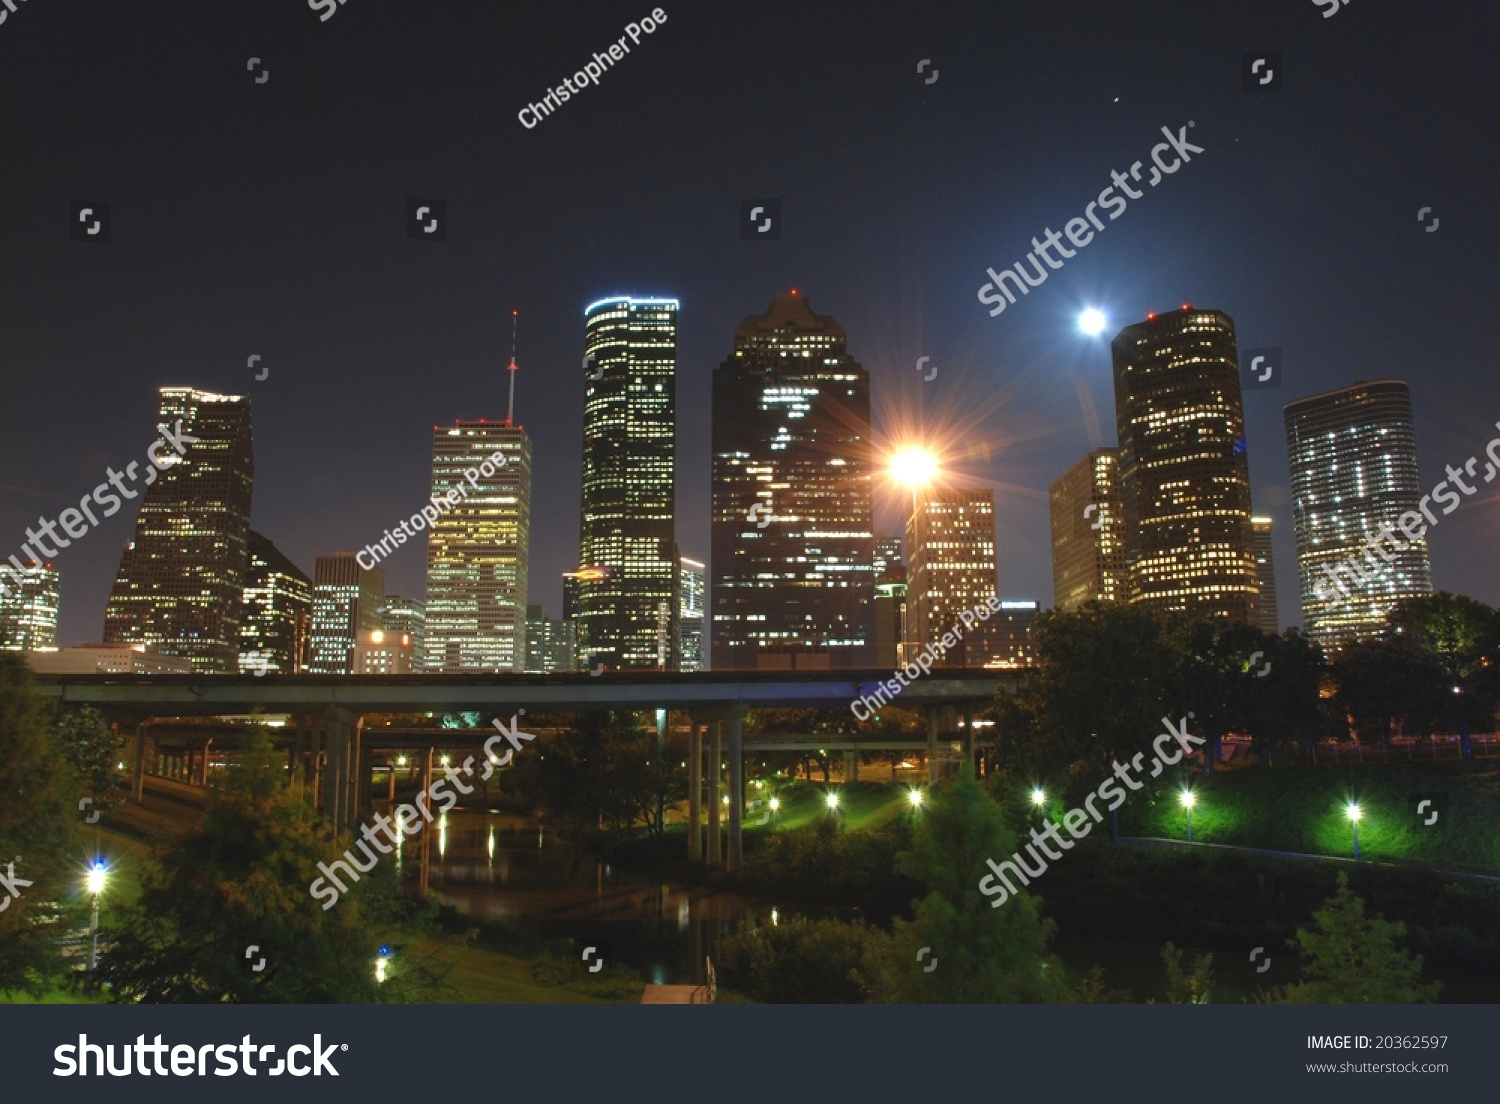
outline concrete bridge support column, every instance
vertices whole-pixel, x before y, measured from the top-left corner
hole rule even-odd
[[[430,868],[430,848],[432,836],[437,830],[435,823],[424,823],[424,828],[420,835],[419,856],[419,896],[425,899],[429,891]],[[425,751],[424,761],[419,796],[430,794],[432,784],[434,748],[430,744]],[[431,806],[431,799],[428,795],[424,800],[429,810]],[[418,805],[419,813],[422,805]]]
[[[326,719],[326,761],[324,783],[324,810],[337,832],[345,829],[351,822],[348,782],[351,771],[351,757],[354,751],[354,733],[347,714],[338,709],[329,709]]]
[[[699,861],[702,857],[702,849],[703,745],[703,726],[695,719],[690,719],[689,759],[688,767],[689,801],[688,856],[690,861]]]
[[[937,712],[934,707],[929,707],[924,711],[927,729],[927,755],[929,775],[929,786],[935,786],[939,780],[937,755],[938,747],[938,721]]]
[[[971,706],[964,709],[965,750],[967,767],[971,777],[976,776],[977,735],[974,725],[974,711]]]
[[[743,861],[742,830],[744,807],[744,763],[742,729],[743,709],[736,709],[730,721],[729,764],[729,828],[727,868],[732,871],[740,869]]]
[[[722,805],[720,797],[720,774],[722,759],[722,721],[713,721],[710,725],[711,732],[708,795],[708,854],[707,861],[710,866],[718,866],[721,862],[720,816]]]
[[[200,747],[198,770],[198,784],[206,788],[208,784],[210,751],[213,742],[212,738],[206,738]]]
[[[132,801],[139,806],[143,803],[143,792],[146,757],[146,748],[148,725],[143,722],[137,724],[134,729],[135,748],[134,753],[134,762],[132,776]]]
[[[843,755],[843,777],[845,782],[858,781],[859,763],[858,753],[846,751]]]

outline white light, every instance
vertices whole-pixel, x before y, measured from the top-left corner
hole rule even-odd
[[[1097,336],[1103,332],[1107,325],[1107,318],[1100,310],[1089,308],[1082,312],[1078,320],[1079,330],[1089,336]]]
[[[826,795],[825,800],[827,807],[831,810],[837,809],[839,804],[839,796],[835,793],[831,792]]]
[[[1346,807],[1346,816],[1352,822],[1358,822],[1362,817],[1362,810],[1358,804],[1351,802]]]
[[[1039,807],[1046,803],[1046,795],[1045,791],[1039,788],[1034,788],[1031,793],[1031,800],[1033,805]]]
[[[911,789],[908,794],[909,803],[914,807],[920,807],[923,802],[923,794],[921,790],[917,789]]]
[[[1193,791],[1188,790],[1181,793],[1180,798],[1180,802],[1183,808],[1188,809],[1192,809],[1196,803],[1196,797]]]
[[[778,798],[772,797],[769,802],[769,807],[772,812],[779,810],[780,804]]]
[[[89,893],[96,896],[100,894],[104,889],[107,871],[102,861],[97,861],[90,867],[87,877],[87,888]]]

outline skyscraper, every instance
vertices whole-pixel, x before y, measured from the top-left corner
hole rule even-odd
[[[1387,378],[1315,395],[1288,404],[1284,410],[1304,629],[1309,638],[1325,645],[1337,645],[1380,630],[1390,609],[1400,600],[1433,593],[1427,538],[1394,528],[1405,513],[1419,513],[1422,498],[1410,394],[1405,382]]]
[[[610,669],[676,669],[678,664],[678,555],[675,532],[675,396],[678,301],[671,299],[640,299],[624,296],[597,301],[585,309],[585,393],[579,569],[575,604],[581,647],[590,668],[601,663]]]
[[[959,615],[984,604],[997,595],[997,570],[993,492],[983,489],[929,488],[922,491],[907,525],[906,547],[908,551],[907,602],[910,643],[919,646],[933,644],[956,625],[963,629]],[[942,657],[944,666],[984,661],[984,657],[970,656],[967,637]]]
[[[1002,600],[998,611],[974,630],[967,655],[969,665],[1008,669],[1019,669],[1037,665],[1036,653],[1030,639],[1031,628],[1040,614],[1040,603],[1034,600]]]
[[[429,524],[425,631],[427,672],[519,672],[524,670],[525,658],[533,447],[523,426],[482,420],[459,420],[449,427],[433,427],[432,497],[435,501],[462,487],[458,503]],[[505,462],[497,466],[491,459],[498,450]]]
[[[845,331],[833,317],[813,314],[806,299],[794,292],[775,296],[765,314],[748,316],[735,332],[733,353],[714,372],[712,427],[712,664],[714,669],[859,667],[873,662],[873,592],[872,465],[869,374],[847,352]]]
[[[381,629],[380,609],[384,599],[384,570],[379,567],[368,569],[361,567],[354,552],[339,551],[330,556],[317,558],[315,565],[311,626],[307,669],[312,672],[330,674],[349,674],[353,672],[353,654],[360,632]]]
[[[1118,449],[1106,448],[1089,453],[1053,483],[1049,491],[1055,608],[1064,612],[1078,609],[1089,601],[1120,602],[1126,600],[1124,538]]]
[[[1250,516],[1250,492],[1237,350],[1232,319],[1222,312],[1185,307],[1124,328],[1112,343],[1129,600],[1166,610],[1256,624],[1258,588]]]
[[[703,563],[682,557],[680,563],[678,610],[679,630],[679,669],[683,671],[702,671],[705,665],[704,632],[706,586],[706,569]]]
[[[248,533],[248,557],[240,629],[239,672],[257,672],[299,673],[304,669],[311,625],[312,583],[270,540],[253,530]]]
[[[23,572],[10,572],[7,576],[8,585],[0,586],[0,648],[23,651],[55,647],[60,594],[60,573],[51,563],[32,563]]]
[[[426,614],[426,605],[422,600],[394,595],[386,595],[381,611],[382,628],[385,632],[409,637],[411,642],[411,672],[423,672],[426,668],[425,636]]]
[[[162,654],[190,659],[195,671],[229,673],[237,671],[253,479],[253,452],[249,401],[242,396],[221,395],[179,387],[161,388],[160,426],[174,431],[180,420],[186,446],[180,458],[169,449],[162,451],[162,470],[149,473],[132,539],[122,556],[105,614],[105,643],[154,643]]]
[[[1280,623],[1275,576],[1274,555],[1272,533],[1272,521],[1271,517],[1251,516],[1259,591],[1259,625],[1262,631],[1274,635],[1280,635]]]

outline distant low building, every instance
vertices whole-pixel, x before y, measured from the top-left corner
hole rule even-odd
[[[571,618],[553,619],[546,617],[544,606],[530,603],[527,607],[526,630],[525,671],[529,673],[546,673],[573,671],[577,670],[577,625]]]
[[[194,668],[189,658],[163,655],[158,652],[155,645],[123,643],[88,643],[64,649],[41,649],[29,651],[26,656],[29,665],[36,674],[191,674]]]
[[[352,655],[352,673],[357,675],[408,674],[413,672],[415,656],[413,637],[407,633],[389,632],[383,629],[358,631]]]
[[[1041,612],[1039,602],[1030,600],[1002,600],[998,611],[976,630],[967,657],[969,665],[1003,669],[1021,669],[1037,665],[1035,651],[1030,639],[1030,629]]]

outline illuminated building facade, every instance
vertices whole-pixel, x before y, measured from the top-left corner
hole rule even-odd
[[[706,568],[704,564],[684,557],[680,561],[678,602],[679,642],[679,669],[683,671],[700,671],[705,669],[704,638],[706,583]]]
[[[573,609],[586,666],[618,670],[677,670],[679,655],[678,585],[679,561],[675,533],[675,439],[678,301],[616,297],[595,302],[585,309],[585,392],[579,568]]]
[[[1125,554],[1118,449],[1106,448],[1089,453],[1052,484],[1049,492],[1054,586],[1054,607],[1064,612],[1075,610],[1090,601],[1112,602],[1125,600]]]
[[[1030,631],[1040,612],[1040,603],[1034,600],[1002,600],[999,609],[985,622],[976,628],[968,655],[969,664],[992,668],[1017,669],[1037,666],[1036,654],[1030,639]]]
[[[237,667],[240,672],[300,673],[304,669],[311,625],[312,581],[265,537],[251,530],[248,535],[248,558],[240,625],[240,648]]]
[[[833,317],[814,314],[805,298],[795,293],[774,296],[767,313],[749,316],[735,332],[733,353],[714,372],[712,423],[712,669],[818,669],[867,666],[874,660],[872,470],[869,375],[847,352],[845,331]]]
[[[410,636],[411,640],[411,671],[419,673],[426,669],[425,633],[426,617],[426,603],[420,600],[396,595],[386,595],[380,612],[383,631],[387,633]]]
[[[51,563],[33,562],[22,571],[8,573],[5,586],[0,589],[0,648],[21,651],[55,648],[60,594],[60,573]]]
[[[1380,631],[1391,608],[1405,598],[1429,595],[1433,592],[1410,393],[1405,382],[1388,378],[1312,396],[1288,404],[1284,410],[1304,631],[1314,641],[1330,647]],[[1416,537],[1398,526],[1406,514],[1416,514],[1423,535]]]
[[[249,400],[179,387],[160,388],[160,425],[174,431],[180,420],[184,434],[197,438],[180,456],[170,448],[158,451],[165,466],[148,474],[132,540],[124,551],[105,611],[104,642],[155,644],[161,654],[188,659],[196,672],[234,673],[238,668],[253,478],[253,452]]]
[[[360,633],[382,628],[380,609],[384,599],[384,570],[378,566],[371,569],[361,567],[354,552],[340,551],[331,556],[317,558],[315,568],[307,669],[311,672],[329,674],[349,674],[353,672],[354,651]]]
[[[480,419],[433,429],[432,499],[441,500],[452,491],[459,491],[458,502],[429,525],[425,629],[426,669],[430,672],[521,672],[525,664],[525,610],[527,605],[532,472],[532,445],[523,427]],[[499,449],[506,461],[486,475],[482,466]],[[467,483],[465,471],[476,471],[476,482]]]
[[[416,655],[413,638],[408,633],[388,631],[383,629],[368,629],[357,632],[352,661],[352,673],[363,675],[406,674],[413,672]]]
[[[1257,625],[1258,584],[1250,519],[1250,491],[1234,321],[1223,312],[1185,307],[1124,328],[1112,342],[1123,511],[1128,600],[1163,610]]]
[[[1259,626],[1262,631],[1274,635],[1280,635],[1280,624],[1276,586],[1272,527],[1272,519],[1264,516],[1251,516],[1259,593]]]
[[[929,487],[920,492],[914,512],[908,520],[906,542],[909,556],[906,595],[910,642],[918,648],[936,642],[957,625],[962,629],[961,613],[982,606],[997,595],[997,568],[993,492],[986,490]],[[966,634],[955,648],[948,650],[939,661],[944,666],[982,663],[983,659]]]
[[[576,624],[569,618],[549,619],[542,604],[531,604],[527,610],[527,648],[525,668],[526,673],[547,674],[557,672],[577,671],[577,649]]]

